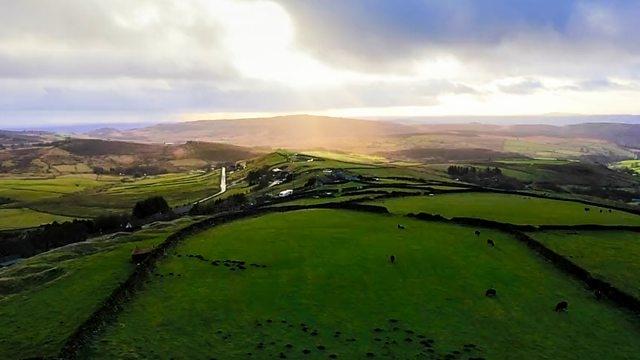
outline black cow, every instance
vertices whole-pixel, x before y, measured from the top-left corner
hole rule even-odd
[[[496,290],[492,288],[486,290],[485,295],[487,297],[495,297],[497,294]]]
[[[487,245],[491,247],[494,247],[495,245],[494,241],[492,239],[488,239],[487,241]]]
[[[391,255],[390,258],[389,257],[391,263],[394,264],[396,259],[394,255]]]
[[[561,301],[556,305],[555,310],[557,312],[564,312],[568,311],[568,302],[566,301]]]
[[[405,226],[401,224],[397,224],[397,228],[400,229],[405,229]]]
[[[474,232],[477,237],[479,237],[480,236],[480,232],[481,231],[477,230]]]
[[[596,298],[596,299],[600,300],[604,298],[605,296],[605,295],[601,290],[597,289],[596,289],[594,293],[594,294]]]

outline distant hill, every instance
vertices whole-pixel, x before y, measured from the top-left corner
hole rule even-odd
[[[493,130],[499,133],[508,134],[516,136],[546,136],[568,138],[588,138],[608,141],[621,146],[633,148],[640,148],[640,124],[608,123],[585,123],[561,126],[547,125],[514,125],[494,128]]]
[[[291,147],[330,147],[347,145],[367,139],[372,139],[383,136],[414,132],[415,127],[383,121],[372,121],[343,118],[303,115],[292,115],[268,118],[243,119],[231,120],[208,120],[156,125],[144,128],[125,131],[121,130],[105,129],[89,132],[87,136],[104,139],[162,143],[180,143],[188,141],[207,141],[227,143],[246,146]]]
[[[563,128],[563,133],[568,135],[577,137],[596,138],[610,141],[622,146],[634,148],[640,148],[640,124],[628,124],[606,123],[585,123],[587,124],[570,125]]]
[[[39,131],[18,131],[0,130],[0,147],[25,146],[46,141],[50,141],[58,138],[55,134],[47,132]]]
[[[68,173],[89,173],[98,169],[107,173],[135,172],[139,170],[143,172],[169,172],[203,168],[210,165],[247,159],[255,156],[260,153],[248,148],[225,144],[201,142],[189,142],[177,145],[150,144],[92,139],[68,139],[59,141],[40,143],[27,147],[0,149],[0,172],[5,173],[63,174]]]
[[[500,125],[481,123],[429,124],[422,122],[405,123],[390,121],[377,121],[305,115],[292,115],[267,118],[262,118],[227,120],[206,120],[156,125],[137,129],[121,130],[105,128],[89,132],[87,136],[95,138],[153,143],[183,143],[189,141],[200,141],[217,142],[248,146],[303,148],[321,147],[338,149],[353,148],[369,145],[382,137],[415,134],[463,133],[478,134],[495,134],[520,137],[533,136],[543,136],[569,138],[588,138],[606,141],[625,147],[640,148],[640,124],[603,122],[599,123],[587,123],[559,126],[543,124],[511,125]]]

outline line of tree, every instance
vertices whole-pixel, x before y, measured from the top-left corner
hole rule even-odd
[[[33,229],[11,232],[0,233],[0,257],[15,255],[22,257],[27,257],[62,246],[87,240],[89,237],[121,231],[131,231],[143,224],[152,220],[157,220],[157,215],[162,215],[163,220],[173,217],[171,209],[165,199],[161,197],[152,197],[136,203],[130,214],[112,214],[99,216],[93,219],[75,220],[61,223],[55,222]]]
[[[73,243],[84,241],[90,237],[113,232],[126,230],[127,226],[131,220],[129,215],[124,214],[122,215],[108,215],[100,216],[92,220],[75,220],[61,223],[55,222],[41,226],[37,228],[15,232],[7,232],[0,234],[0,257],[15,255],[22,257],[27,257],[59,247]]]
[[[492,167],[480,168],[469,166],[457,166],[453,165],[448,167],[447,172],[450,176],[470,176],[484,178],[494,177],[498,176],[502,176],[502,172],[499,168],[495,167],[491,168]]]
[[[277,172],[272,171],[268,166],[263,166],[263,167],[249,172],[246,177],[246,181],[252,186],[256,186],[256,190],[262,189],[266,187],[272,182],[276,180],[280,180],[282,182],[288,182],[293,180],[293,174],[290,172],[285,170]]]
[[[155,166],[142,166],[120,167],[116,167],[106,168],[98,166],[94,166],[92,169],[94,174],[99,175],[104,175],[108,174],[113,175],[123,175],[137,177],[141,177],[149,175],[158,175],[165,174],[169,171],[161,167]]]
[[[132,213],[133,216],[138,219],[144,219],[157,214],[165,214],[170,212],[171,210],[170,206],[164,198],[160,196],[156,196],[137,202],[134,207]]]
[[[255,186],[256,184],[259,189],[268,186],[270,180],[270,176],[271,172],[268,166],[263,166],[263,167],[249,172],[246,177],[246,181],[248,182],[250,186]]]
[[[447,168],[447,172],[450,177],[458,179],[462,181],[488,187],[510,190],[517,190],[525,188],[525,184],[514,178],[505,176],[499,168],[495,167],[490,167],[482,168],[471,166],[466,166],[452,165]]]

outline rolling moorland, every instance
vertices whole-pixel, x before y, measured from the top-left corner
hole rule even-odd
[[[0,269],[0,358],[313,358],[407,358],[458,359],[556,358],[635,358],[640,351],[640,264],[638,257],[640,234],[640,181],[635,168],[639,137],[628,136],[640,127],[626,124],[584,124],[561,127],[537,126],[431,125],[298,116],[260,120],[197,122],[121,131],[105,129],[71,138],[49,133],[3,133],[0,174],[0,255],[9,266]],[[86,227],[85,235],[41,246],[57,228],[52,222]],[[139,215],[144,200],[161,197],[167,204],[159,213]],[[224,192],[210,198],[221,190],[222,167],[226,168]]]

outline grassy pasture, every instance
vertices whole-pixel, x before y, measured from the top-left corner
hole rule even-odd
[[[567,164],[573,161],[565,159],[545,158],[534,158],[530,159],[520,159],[498,160],[494,161],[499,164],[505,164],[526,165],[558,165]]]
[[[102,187],[90,189],[58,198],[53,201],[46,199],[29,203],[29,207],[40,210],[59,213],[72,216],[96,216],[107,213],[117,213],[129,211],[137,201],[154,196],[164,196],[171,206],[177,206],[198,200],[219,191],[220,171],[216,171],[209,173],[178,173],[154,176],[141,179],[130,179],[114,182]]]
[[[534,255],[522,244],[502,233],[483,229],[480,240],[472,232],[476,229],[439,223],[428,223],[399,217],[332,210],[313,210],[282,214],[271,214],[226,224],[189,238],[161,263],[153,280],[123,311],[115,324],[93,343],[87,358],[273,358],[282,353],[289,358],[326,358],[332,353],[343,359],[365,358],[367,353],[380,357],[410,358],[421,355],[427,358],[482,356],[489,359],[526,358],[630,358],[640,353],[640,334],[635,320],[627,313],[595,300],[583,287]],[[233,271],[222,264],[212,265],[214,259],[232,259],[246,261],[247,269]],[[569,313],[556,313],[552,309],[561,298],[570,301]],[[488,287],[497,288],[498,296],[494,299],[483,296]],[[496,248],[488,248],[485,242],[488,236],[496,241]],[[388,262],[388,254],[395,254],[398,260],[394,266]],[[400,221],[407,230],[395,228]],[[200,259],[186,255],[202,255]]]
[[[391,161],[381,156],[359,154],[351,153],[335,152],[325,151],[305,151],[304,154],[316,157],[327,159],[335,160],[340,162],[349,163],[365,164],[369,165],[378,163],[379,164],[383,164]]]
[[[368,169],[357,169],[351,170],[355,173],[367,176],[377,177],[386,182],[397,181],[407,182],[403,180],[387,179],[393,177],[399,177],[419,179],[424,180],[451,181],[446,174],[446,166],[442,169],[437,167],[429,166],[423,168],[419,167],[401,167],[380,167]]]
[[[68,176],[60,176],[53,178],[4,177],[0,178],[0,197],[5,197],[16,201],[25,202],[47,199],[55,199],[67,195],[84,191],[90,189],[108,185],[116,181],[116,177],[101,177],[98,181],[94,175],[70,175]]]
[[[70,217],[56,215],[40,212],[25,208],[14,209],[12,208],[7,208],[5,209],[0,209],[0,230],[7,230],[27,228],[34,227],[55,221],[61,222],[74,220]]]
[[[622,157],[634,157],[632,152],[613,144],[603,141],[588,139],[571,139],[548,137],[539,136],[541,137],[530,137],[515,139],[505,139],[502,151],[513,152],[537,158],[546,158],[569,159],[587,155],[604,154]]]
[[[428,189],[417,188],[417,189],[410,188],[396,187],[371,187],[360,190],[350,191],[345,194],[354,195],[360,193],[371,191],[383,191],[388,193],[393,192],[418,193],[428,192]]]
[[[628,231],[553,231],[555,232],[546,231],[529,234],[533,237],[558,253],[568,257],[579,265],[586,269],[599,278],[609,282],[635,296],[640,298],[640,280],[638,276],[640,272],[640,233]]]
[[[189,217],[169,223],[157,223],[154,227],[132,234],[66,246],[28,259],[9,268],[0,270],[0,359],[18,359],[32,357],[51,357],[56,355],[64,341],[95,309],[114,288],[130,274],[134,267],[130,260],[130,253],[134,247],[151,247],[161,242],[171,233],[193,222]]]
[[[312,205],[328,203],[340,202],[353,200],[366,199],[373,197],[376,194],[362,194],[360,195],[356,194],[354,195],[347,195],[332,197],[305,198],[298,199],[283,203],[276,204],[271,206],[277,206],[302,205]]]
[[[182,173],[161,175],[131,182],[126,182],[113,186],[98,195],[111,198],[118,203],[123,203],[125,206],[130,205],[141,199],[153,196],[164,196],[171,205],[177,205],[195,201],[219,191],[220,175],[219,171],[207,173]]]
[[[617,163],[612,166],[613,168],[624,169],[628,169],[633,171],[636,173],[640,173],[640,160],[625,160]]]
[[[583,224],[624,225],[640,225],[640,216],[620,211],[597,207],[569,201],[564,201],[516,195],[492,193],[457,193],[431,196],[408,197],[387,199],[373,202],[387,207],[391,212],[399,214],[416,213],[422,212],[442,215],[449,218],[454,217],[472,217],[516,224],[531,224],[535,225],[550,224],[564,224],[568,225]],[[584,210],[589,207],[589,211]]]

